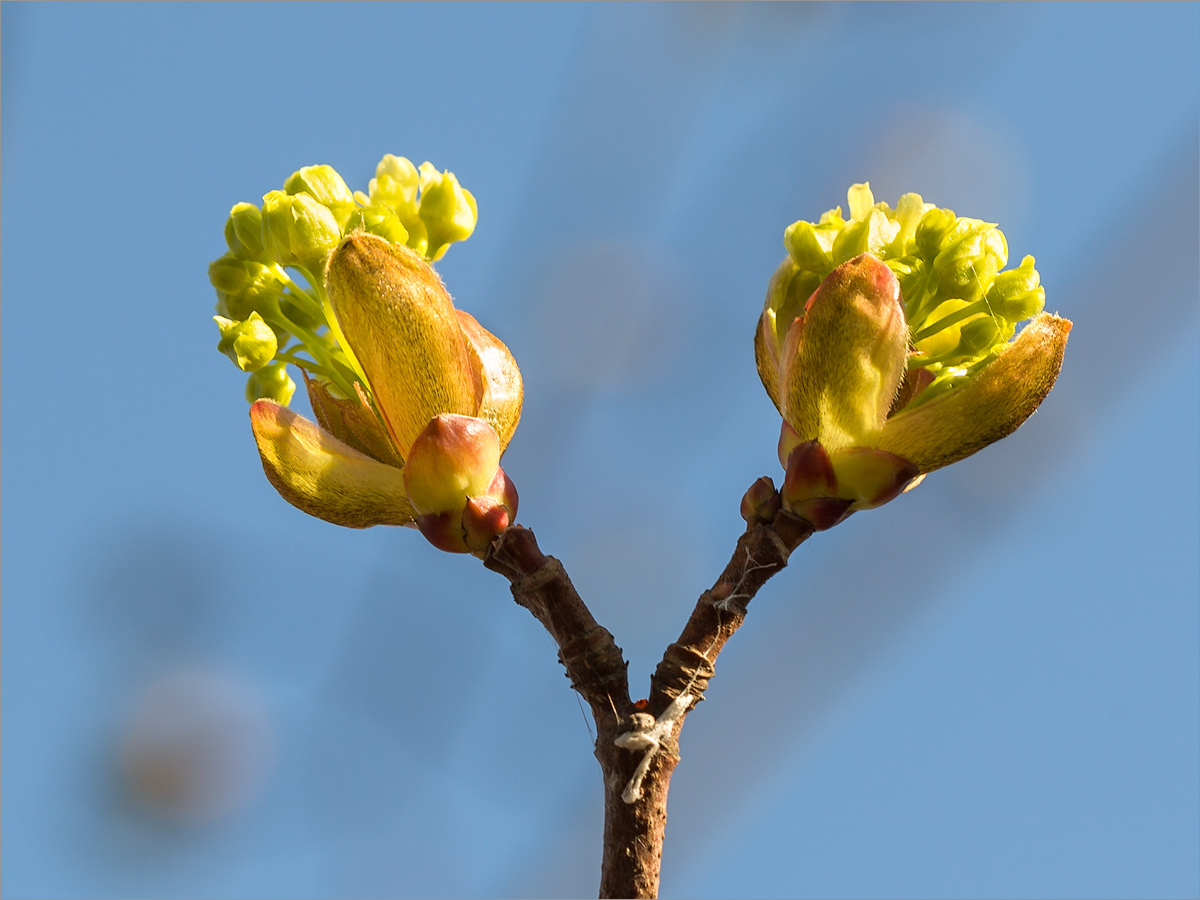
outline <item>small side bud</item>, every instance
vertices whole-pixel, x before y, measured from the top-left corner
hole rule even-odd
[[[745,493],[741,501],[740,508],[741,515],[748,524],[761,523],[768,524],[773,521],[781,506],[781,498],[771,478],[767,476],[762,476],[755,481]]]
[[[780,494],[783,510],[811,525],[813,530],[824,530],[834,526],[850,514],[853,501],[838,496],[838,478],[828,451],[817,441],[802,441],[789,439],[796,434],[785,422],[780,442],[781,452],[784,447],[791,445],[787,458],[785,478]]]
[[[404,482],[409,501],[418,514],[416,522],[419,529],[433,545],[447,552],[470,552],[482,558],[493,539],[510,525],[516,513],[518,500],[515,486],[499,466],[500,446],[496,431],[483,420],[467,416],[444,414],[435,417],[414,442],[404,468]]]
[[[465,544],[472,553],[482,558],[492,541],[511,524],[512,515],[505,505],[488,497],[468,499],[462,515],[462,525]]]

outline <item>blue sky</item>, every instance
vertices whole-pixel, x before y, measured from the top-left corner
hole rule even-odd
[[[358,189],[387,151],[452,169],[480,201],[479,229],[438,265],[457,302],[508,343],[525,373],[526,411],[504,463],[521,492],[520,520],[535,530],[627,653],[635,693],[733,548],[741,493],[761,473],[777,477],[777,417],[755,374],[750,336],[788,224],[844,202],[848,185],[868,179],[881,200],[907,192],[1003,227],[1013,256],[1036,255],[1050,309],[1075,320],[1060,385],[1022,430],[890,504],[809,541],[758,597],[685,734],[671,792],[663,896],[1195,896],[1198,861],[1197,254],[1198,4],[737,5],[3,4],[0,8],[2,287],[2,833],[5,893],[16,896],[588,896],[598,881],[601,792],[586,721],[540,628],[474,560],[440,554],[407,529],[340,530],[289,508],[261,476],[237,373],[216,351],[206,264],[224,251],[221,228],[232,203],[259,199],[303,164],[332,163]],[[206,822],[177,821],[136,802],[121,764],[147,716],[195,715],[217,735],[211,796],[231,799]]]

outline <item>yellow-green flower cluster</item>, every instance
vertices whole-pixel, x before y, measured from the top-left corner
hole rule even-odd
[[[416,168],[408,159],[387,154],[380,162],[366,192],[351,192],[341,175],[329,165],[308,166],[292,174],[280,189],[265,194],[261,206],[240,202],[231,209],[224,231],[229,251],[209,265],[209,279],[217,292],[216,321],[221,337],[217,348],[250,375],[245,392],[249,402],[266,397],[287,406],[296,388],[285,366],[293,364],[343,398],[354,398],[356,381],[370,397],[372,388],[337,323],[325,284],[326,261],[345,235],[360,230],[413,250],[431,261],[442,258],[451,243],[469,238],[477,221],[476,201],[451,172],[439,172],[429,161]]]
[[[908,369],[925,371],[911,406],[921,405],[972,376],[996,357],[1014,334],[1017,324],[1042,312],[1045,296],[1032,256],[1025,256],[1018,268],[1005,270],[1009,253],[1005,236],[994,224],[959,216],[924,201],[918,193],[903,194],[894,209],[884,202],[876,203],[868,183],[853,185],[848,192],[849,219],[844,218],[840,206],[823,214],[817,223],[798,221],[785,230],[785,245],[794,268],[773,286],[775,293],[767,311],[782,338],[790,323],[803,312],[809,297],[835,267],[865,252],[884,262],[897,277],[911,342]]]

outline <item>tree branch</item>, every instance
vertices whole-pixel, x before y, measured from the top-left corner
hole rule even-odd
[[[600,897],[657,897],[670,777],[679,760],[677,738],[688,712],[703,698],[717,655],[745,618],[747,604],[771,576],[785,567],[790,553],[813,532],[809,523],[779,511],[768,523],[752,518],[719,579],[700,597],[678,640],[668,647],[651,680],[650,698],[635,705],[628,694],[627,663],[610,633],[598,624],[576,591],[559,560],[543,555],[532,531],[516,524],[500,534],[490,547],[483,564],[509,579],[514,599],[538,619],[558,644],[560,660],[573,686],[590,705],[597,730],[595,754],[601,766],[605,789],[605,821]]]

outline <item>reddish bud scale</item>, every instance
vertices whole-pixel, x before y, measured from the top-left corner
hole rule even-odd
[[[781,499],[779,494],[776,490],[772,479],[767,476],[762,476],[753,483],[742,498],[740,509],[743,519],[749,523],[757,522],[770,523],[774,518],[781,506]]]
[[[816,530],[825,530],[841,521],[854,511],[879,506],[898,496],[919,474],[916,466],[900,456],[868,447],[850,447],[829,452],[817,441],[794,441],[795,433],[785,422],[780,442],[781,452],[789,446],[784,484],[780,492],[784,508],[793,514],[811,522]]]
[[[462,514],[462,525],[466,547],[472,552],[481,556],[497,535],[508,527],[511,522],[510,512],[504,505],[488,497],[469,499]]]
[[[791,507],[798,501],[814,497],[836,497],[838,493],[838,479],[832,462],[825,448],[818,441],[805,441],[798,444],[792,449],[787,458],[785,479],[781,491],[784,503]]]
[[[416,516],[416,523],[419,530],[435,547],[446,552],[471,553],[482,558],[493,540],[513,523],[517,509],[518,496],[514,485],[502,469],[498,469],[485,494],[466,499],[462,509]]]
[[[794,502],[787,507],[788,511],[811,524],[814,530],[819,531],[830,528],[847,518],[853,511],[850,507],[853,501],[834,497],[812,497]]]

